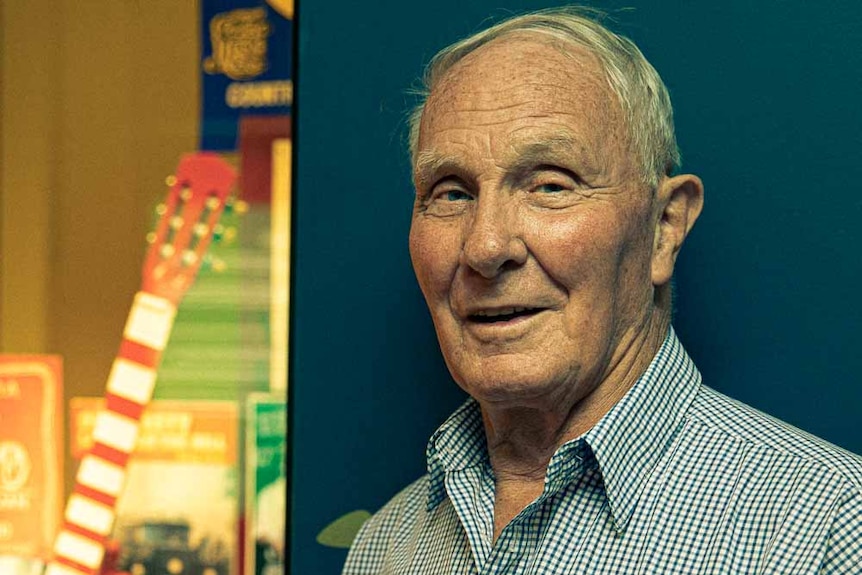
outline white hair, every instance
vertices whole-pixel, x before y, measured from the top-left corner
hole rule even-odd
[[[597,10],[580,7],[566,7],[544,10],[513,17],[444,48],[434,56],[426,68],[420,93],[422,99],[412,112],[409,119],[409,145],[412,162],[415,168],[421,119],[427,97],[446,73],[463,58],[480,47],[495,40],[517,34],[529,34],[545,36],[564,49],[569,45],[586,49],[597,58],[604,72],[610,88],[617,97],[626,121],[631,148],[639,161],[644,182],[654,188],[663,177],[679,167],[680,159],[674,130],[672,105],[667,89],[657,72],[632,41],[611,31],[597,20],[603,15]]]

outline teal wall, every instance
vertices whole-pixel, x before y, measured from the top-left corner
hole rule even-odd
[[[862,3],[849,1],[789,2],[785,0],[656,2],[597,2],[600,8],[636,7],[618,14],[619,29],[634,39],[662,74],[674,98],[685,169],[703,176],[707,192],[706,211],[682,253],[678,274],[677,328],[709,385],[856,452],[862,452],[862,353],[860,349],[862,246]],[[539,2],[495,0],[412,2],[300,2],[298,16],[297,140],[294,283],[291,338],[292,574],[338,574],[346,552],[317,544],[314,537],[333,520],[355,509],[377,510],[396,491],[423,473],[425,439],[462,399],[443,366],[432,327],[410,268],[407,240],[412,194],[404,145],[404,113],[412,99],[405,94],[435,50],[480,27],[486,16],[548,6]]]

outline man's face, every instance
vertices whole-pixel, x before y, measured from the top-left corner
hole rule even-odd
[[[481,402],[527,405],[550,400],[572,404],[624,369],[653,310],[650,265],[655,223],[651,195],[639,178],[639,167],[630,152],[620,108],[594,57],[584,51],[569,51],[568,55],[553,46],[524,37],[498,40],[475,51],[450,70],[430,95],[422,118],[414,177],[417,193],[410,236],[410,250],[415,272],[429,307],[447,365],[459,385]]]

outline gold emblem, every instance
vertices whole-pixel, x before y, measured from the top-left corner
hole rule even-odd
[[[293,19],[294,5],[293,0],[267,0],[267,2],[272,8],[278,12],[287,19]]]
[[[0,443],[0,488],[5,491],[12,492],[20,490],[28,481],[31,469],[31,463],[26,449],[21,443],[14,441],[4,441]]]
[[[210,37],[213,53],[204,63],[204,70],[209,74],[223,73],[233,80],[247,80],[262,74],[267,68],[267,41],[271,28],[266,17],[267,13],[265,8],[252,8],[248,9],[239,9],[218,14],[212,18],[209,25]]]

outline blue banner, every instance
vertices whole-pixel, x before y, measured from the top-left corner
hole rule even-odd
[[[259,115],[285,115],[290,113],[293,97],[292,66],[293,0],[203,0],[202,5],[202,113],[200,149],[222,151],[236,149],[239,120],[242,116]]]

